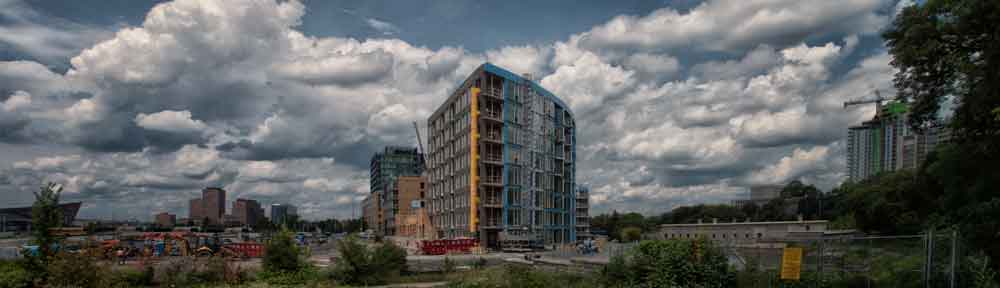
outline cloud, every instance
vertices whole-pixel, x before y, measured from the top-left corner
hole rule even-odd
[[[174,111],[166,110],[157,113],[146,115],[148,114],[141,113],[136,116],[135,121],[140,127],[150,130],[178,133],[194,133],[203,131],[208,126],[200,120],[193,120],[191,117],[191,112],[186,110],[182,111]]]
[[[690,47],[713,51],[734,52],[764,44],[780,46],[797,43],[806,39],[838,34],[872,34],[887,23],[887,16],[876,13],[884,4],[880,0],[819,1],[784,0],[780,1],[748,1],[716,0],[705,2],[685,13],[671,8],[663,8],[641,17],[627,15],[619,16],[578,36],[582,46],[594,49],[616,49],[627,48],[648,51],[668,51]]]
[[[9,146],[43,142],[63,152],[0,166],[0,195],[21,195],[45,179],[66,183],[73,198],[96,204],[83,213],[92,216],[115,204],[134,217],[145,217],[151,210],[184,213],[187,200],[205,186],[223,186],[235,197],[259,198],[266,203],[299,203],[308,218],[349,217],[351,209],[367,192],[369,156],[385,145],[414,145],[412,122],[422,123],[467,75],[486,60],[519,73],[528,73],[571,106],[577,121],[577,181],[592,186],[595,214],[612,209],[658,213],[681,204],[725,202],[740,197],[748,185],[802,179],[828,189],[843,179],[843,128],[872,115],[871,107],[843,110],[841,102],[878,89],[891,94],[891,60],[874,33],[886,24],[892,6],[875,0],[827,1],[708,1],[685,9],[661,8],[645,15],[622,15],[558,42],[496,47],[480,53],[454,47],[429,48],[397,39],[363,39],[309,36],[298,29],[306,7],[297,1],[176,1],[157,4],[140,25],[122,28],[65,56],[71,64],[67,72],[56,72],[36,61],[0,61],[0,140]],[[389,37],[400,32],[390,22],[371,22],[382,26]]]
[[[39,61],[50,64],[59,64],[67,57],[79,52],[83,48],[108,37],[110,33],[99,28],[72,22],[38,12],[22,1],[14,0],[0,1],[0,19],[5,24],[0,26],[0,42],[10,45],[20,53],[30,56]]]
[[[401,30],[395,25],[389,22],[383,21],[373,18],[367,18],[365,21],[368,25],[378,31],[383,35],[388,36],[394,35],[400,33]]]

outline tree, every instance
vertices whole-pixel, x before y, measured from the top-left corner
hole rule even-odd
[[[628,227],[621,230],[621,234],[620,239],[625,242],[632,242],[641,240],[642,232],[641,228],[633,227]]]
[[[287,229],[283,229],[278,233],[267,243],[265,248],[267,252],[264,257],[263,262],[263,269],[271,271],[290,272],[297,271],[305,265],[300,257],[300,252],[291,232]]]
[[[973,247],[984,250],[991,258],[994,268],[1000,268],[1000,238],[996,233],[1000,224],[995,215],[1000,215],[1000,195],[996,187],[1000,187],[1000,169],[996,168],[1000,161],[1000,120],[997,112],[1000,107],[1000,1],[964,0],[929,0],[924,3],[905,8],[883,35],[893,59],[891,63],[898,71],[894,79],[899,98],[912,103],[909,119],[911,127],[918,130],[940,123],[939,112],[943,102],[954,99],[954,112],[945,124],[951,131],[952,145],[939,149],[937,155],[929,156],[923,169],[938,189],[932,203],[942,206],[937,208],[947,225],[957,225],[963,235]],[[922,188],[929,185],[918,185],[914,188]]]
[[[39,246],[39,254],[43,263],[47,261],[46,258],[53,254],[51,249],[56,240],[49,229],[61,227],[64,221],[61,208],[58,206],[60,194],[63,186],[53,183],[48,183],[41,187],[39,191],[34,193],[36,199],[32,207],[32,232],[34,239],[34,243]]]

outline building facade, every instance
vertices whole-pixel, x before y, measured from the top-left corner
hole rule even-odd
[[[424,199],[426,187],[424,177],[420,176],[398,176],[395,183],[389,185],[387,189],[382,215],[384,223],[382,225],[384,228],[383,235],[398,235],[400,219],[416,214],[417,210],[424,207]]]
[[[239,198],[233,202],[232,211],[232,215],[235,216],[240,225],[256,227],[263,218],[264,216],[264,212],[260,204],[255,200]]]
[[[589,211],[589,195],[590,191],[589,187],[578,185],[576,187],[576,202],[575,207],[576,211],[575,215],[576,221],[576,238],[591,237],[589,230],[590,230]]]
[[[200,222],[204,219],[205,215],[203,211],[202,198],[189,199],[189,220]]]
[[[387,146],[384,150],[373,155],[370,161],[370,191],[386,191],[386,186],[395,183],[397,177],[402,176],[418,176],[423,172],[425,165],[423,158],[423,154],[419,152],[417,148],[393,146]]]
[[[383,231],[385,230],[380,226],[383,222],[381,200],[380,202],[382,191],[374,191],[366,196],[362,202],[362,217],[367,231],[369,229],[376,232]]]
[[[428,119],[428,207],[433,225],[441,238],[476,237],[484,247],[498,247],[508,240],[530,239],[548,244],[573,242],[576,238],[575,217],[575,119],[568,106],[527,76],[522,77],[487,62],[477,68]]]
[[[162,227],[172,227],[176,225],[176,215],[165,212],[163,212],[155,215],[154,219],[157,226]]]
[[[693,239],[702,238],[722,242],[753,242],[765,240],[797,238],[811,238],[822,237],[827,230],[828,221],[822,220],[781,221],[765,222],[719,222],[714,220],[710,223],[674,224],[664,224],[659,226],[658,233],[652,238],[661,239]]]
[[[204,217],[208,219],[210,224],[223,224],[224,220],[226,199],[226,191],[218,187],[209,187],[202,190],[202,201]]]

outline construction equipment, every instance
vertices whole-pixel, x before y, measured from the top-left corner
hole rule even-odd
[[[416,121],[413,121],[413,125],[416,133],[418,148],[418,154],[420,154],[425,165],[426,165],[427,161],[426,156],[426,152],[423,147],[422,142],[423,142],[420,135],[418,125]]]
[[[881,110],[881,106],[883,101],[895,100],[892,98],[888,98],[882,97],[879,90],[875,88],[874,93],[876,98],[860,98],[847,101],[843,103],[845,109],[850,106],[874,103],[876,104],[876,111]]]

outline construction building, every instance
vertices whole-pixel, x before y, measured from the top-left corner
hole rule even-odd
[[[915,169],[922,163],[928,152],[932,151],[939,143],[947,142],[950,134],[946,128],[939,126],[929,126],[919,132],[911,130],[908,123],[909,105],[898,101],[892,101],[884,105],[878,105],[875,116],[872,120],[864,122],[860,125],[849,127],[847,138],[847,175],[850,181],[860,181],[882,172],[893,171],[904,169]]]
[[[165,212],[154,215],[156,225],[160,227],[172,227],[176,225],[176,215]]]
[[[575,215],[576,219],[576,232],[577,238],[590,238],[589,204],[589,194],[590,190],[587,186],[577,185],[576,188],[576,202],[575,207],[576,211]]]
[[[396,188],[398,178],[406,176],[416,177],[421,175],[425,169],[424,156],[417,148],[394,146],[387,146],[380,152],[373,155],[370,161],[370,189],[371,193],[366,199],[366,206],[377,207],[374,214],[366,214],[370,209],[363,209],[363,218],[373,220],[368,227],[381,235],[392,235],[394,230],[395,217],[392,209],[397,209],[399,203],[393,204],[393,201],[398,201],[397,194],[392,191]]]
[[[380,228],[383,220],[381,201],[383,192],[381,191],[374,191],[366,196],[362,202],[362,217],[366,230],[370,229],[373,231],[385,231]]]
[[[239,198],[232,203],[232,215],[236,218],[239,225],[244,226],[256,227],[264,217],[264,211],[260,204],[255,200]]]
[[[436,231],[432,228],[428,214],[425,208],[426,184],[424,176],[399,176],[395,185],[391,185],[389,194],[386,198],[389,206],[385,210],[385,218],[390,219],[387,225],[389,229],[386,234],[395,236],[410,237],[425,239],[431,239],[435,238]]]
[[[483,247],[495,248],[525,241],[548,244],[573,242],[576,238],[575,155],[575,120],[570,108],[554,95],[534,82],[529,75],[521,76],[486,62],[476,69],[428,118],[428,206],[432,223],[441,238],[476,237]]]

